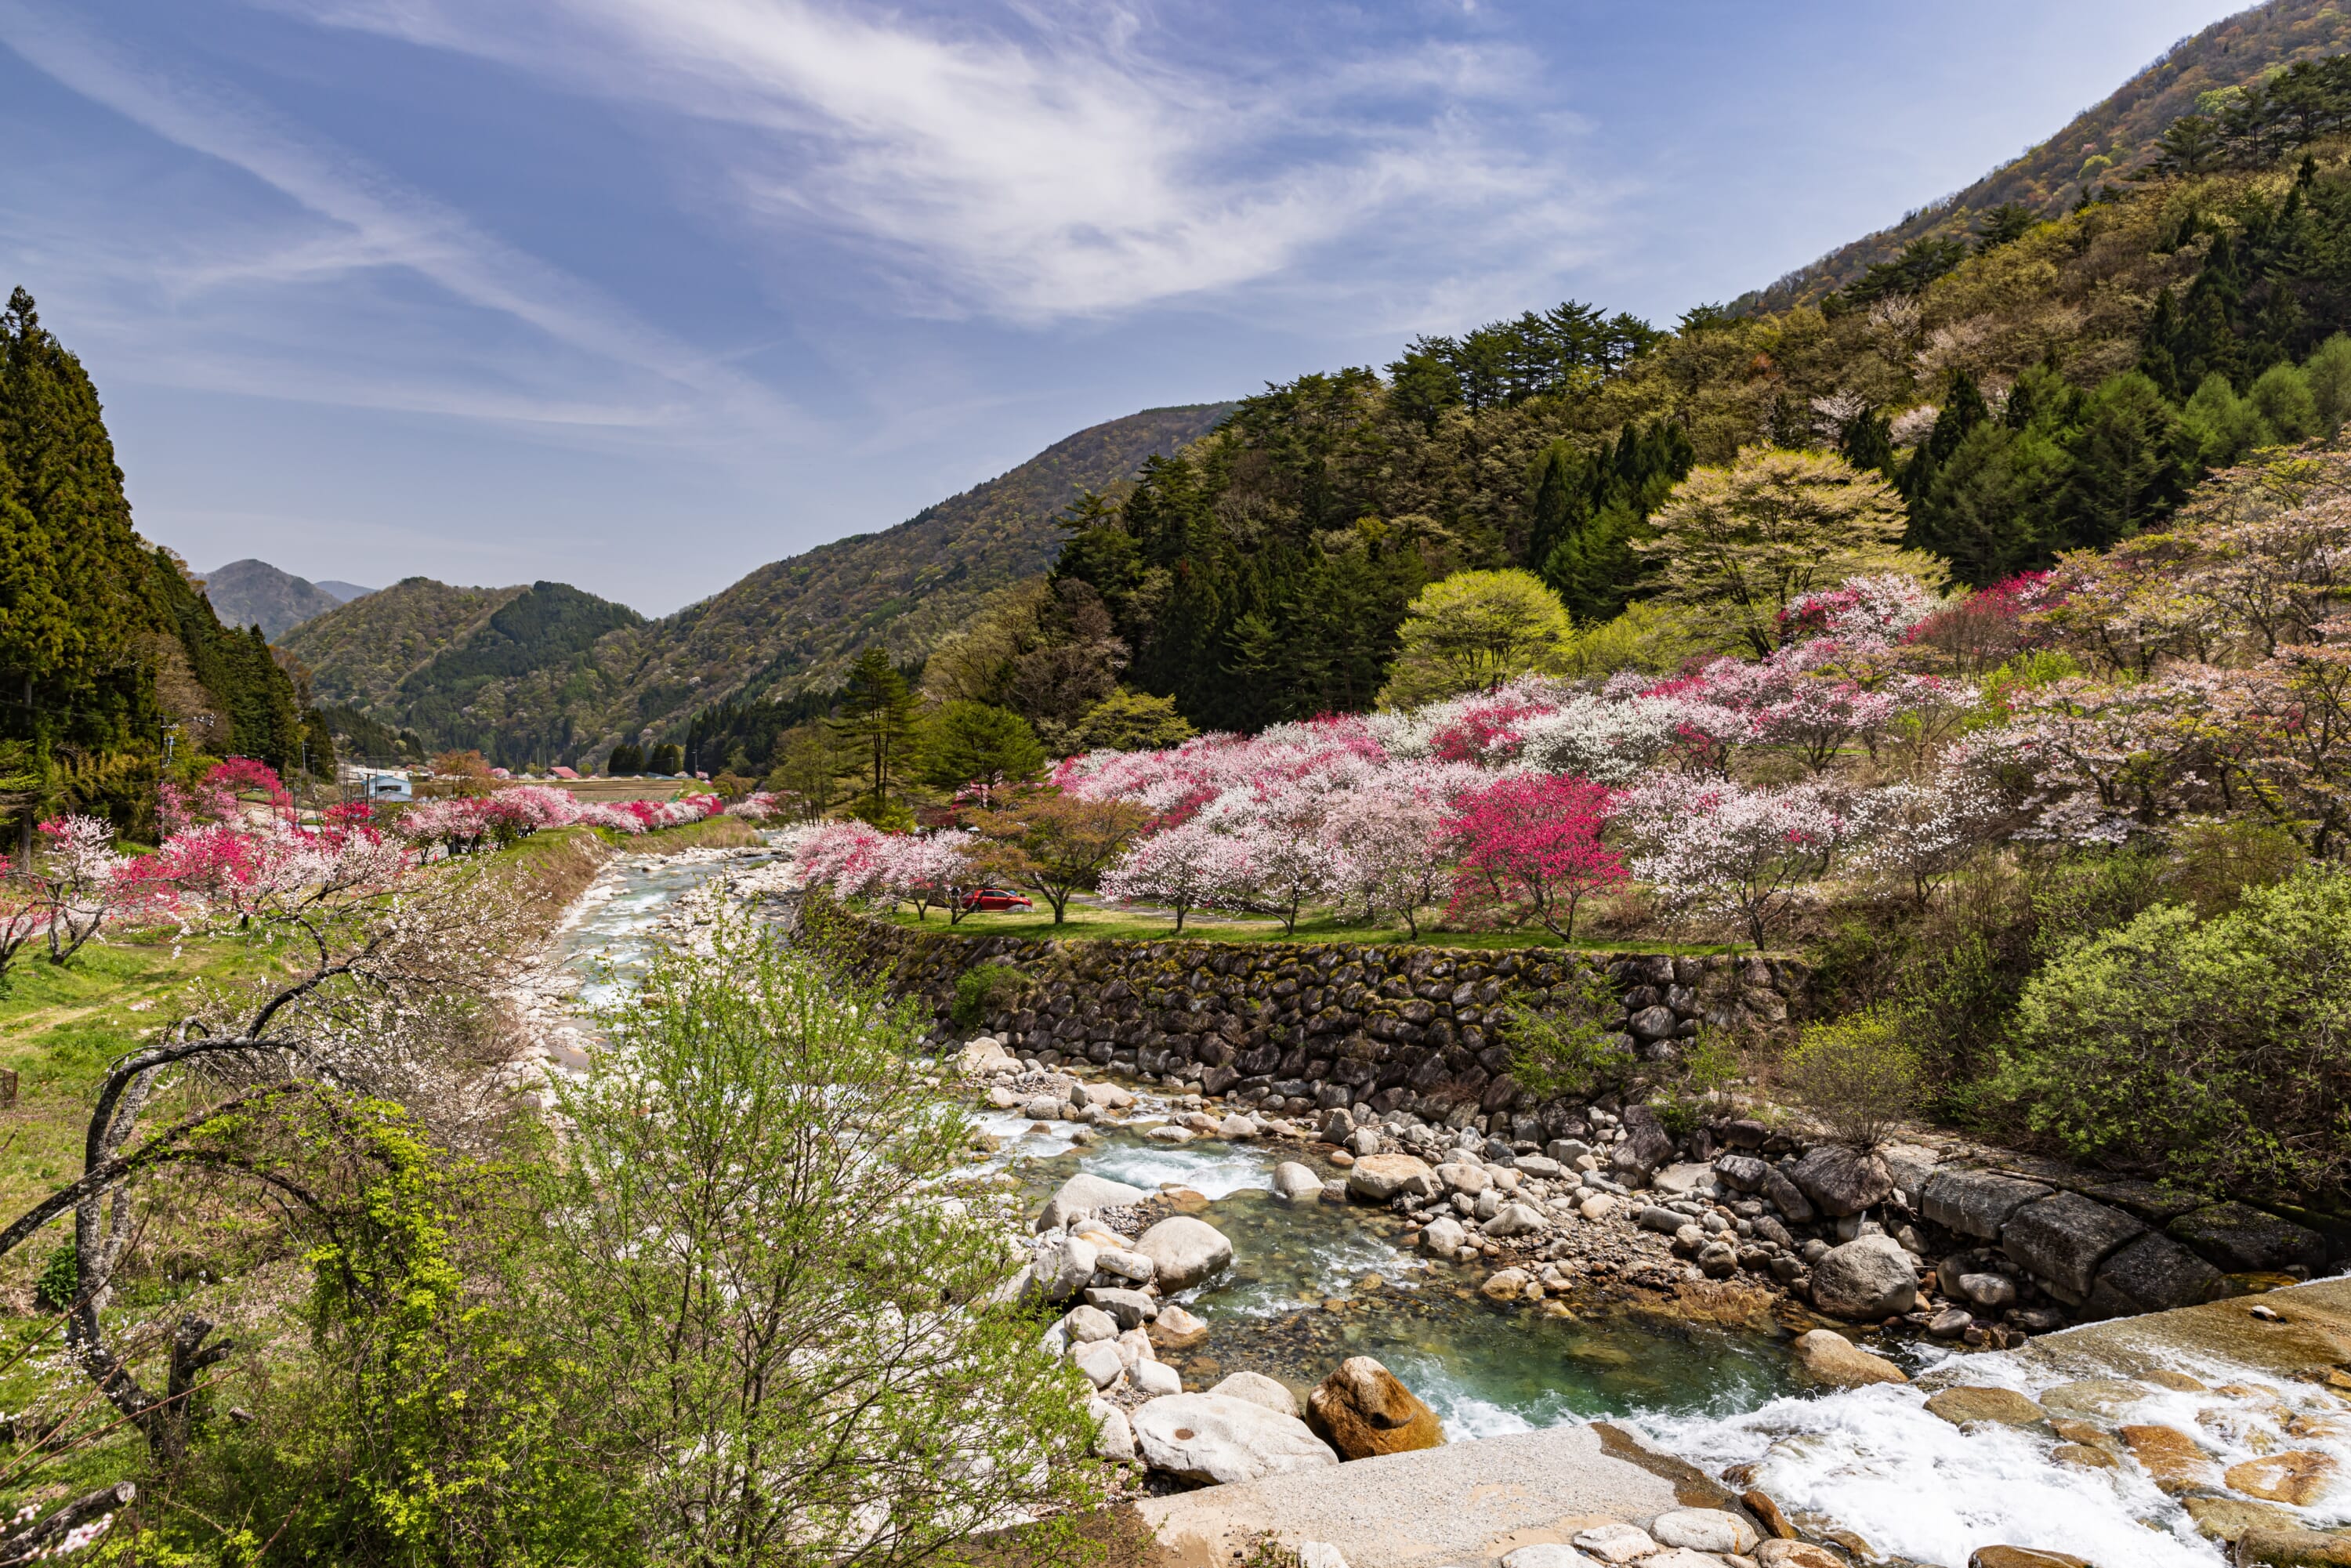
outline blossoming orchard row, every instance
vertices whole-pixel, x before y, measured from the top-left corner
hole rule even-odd
[[[392,890],[410,873],[434,858],[513,841],[540,829],[585,824],[632,835],[706,820],[723,810],[716,795],[693,795],[668,801],[580,802],[565,790],[543,786],[515,786],[477,798],[433,800],[407,807],[381,821],[368,803],[331,806],[308,824],[277,774],[259,761],[236,758],[214,766],[192,790],[166,781],[161,794],[163,841],[154,852],[132,857],[115,849],[110,825],[89,815],[71,814],[38,824],[45,846],[29,873],[0,880],[0,975],[28,943],[46,936],[50,959],[63,964],[105,925],[183,922],[197,911],[239,919],[330,904],[354,894]],[[725,810],[758,821],[774,813],[774,798],[762,792]]]
[[[1708,659],[1667,680],[1631,674],[1585,683],[1534,676],[1409,711],[1330,716],[1246,736],[1208,734],[1167,750],[1094,753],[1061,764],[1049,786],[1070,799],[1131,807],[1136,827],[1099,881],[1112,898],[1171,906],[1296,913],[1309,902],[1405,920],[1443,899],[1452,919],[1535,923],[1565,938],[1585,898],[1628,880],[1645,884],[1658,913],[1737,930],[1759,946],[1832,879],[1893,885],[1918,900],[1985,845],[2028,841],[2085,846],[2163,839],[2189,821],[2251,818],[2321,857],[2351,852],[2351,454],[2279,451],[2213,477],[2167,531],[2063,557],[2056,569],[1945,601],[1896,575],[1859,579],[1789,603],[1769,657]],[[919,900],[1019,862],[987,833],[894,840],[852,824],[809,830],[798,850],[802,874],[846,893]]]

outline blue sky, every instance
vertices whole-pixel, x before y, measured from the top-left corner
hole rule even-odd
[[[1762,283],[2015,155],[2178,38],[2240,7],[2206,0],[1979,0],[1965,5],[1677,0],[848,5],[810,0],[0,0],[0,286],[22,282],[99,381],[141,531],[205,568],[253,554],[304,575],[381,584],[414,572],[472,584],[556,578],[660,614],[715,591],[758,563],[898,521],[1088,424],[1147,406],[1233,396],[1310,370],[1385,361],[1405,339],[1575,298],[1659,319]]]

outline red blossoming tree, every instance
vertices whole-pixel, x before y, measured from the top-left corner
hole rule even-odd
[[[1629,874],[1620,856],[1602,843],[1601,831],[1615,804],[1616,792],[1578,776],[1522,775],[1505,778],[1461,798],[1445,823],[1459,852],[1449,915],[1455,918],[1496,910],[1513,921],[1532,918],[1563,943],[1572,941],[1575,916],[1584,897],[1624,882]]]

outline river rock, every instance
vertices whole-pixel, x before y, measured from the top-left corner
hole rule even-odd
[[[1102,1247],[1098,1245],[1096,1272],[1115,1277],[1130,1284],[1138,1286],[1150,1283],[1155,1276],[1156,1267],[1152,1259],[1143,1253],[1120,1248]]]
[[[1075,1218],[1106,1207],[1123,1207],[1144,1201],[1150,1195],[1139,1187],[1081,1172],[1071,1176],[1060,1186],[1038,1216],[1035,1228],[1040,1232],[1065,1228]]]
[[[1098,1389],[1112,1386],[1125,1374],[1127,1363],[1114,1339],[1077,1345],[1071,1354],[1071,1361]]]
[[[2259,1528],[2247,1531],[2237,1541],[2236,1562],[2266,1564],[2273,1568],[2351,1568],[2351,1536],[2293,1528]]]
[[[1440,1256],[1449,1258],[1458,1253],[1467,1239],[1467,1231],[1458,1220],[1449,1217],[1441,1217],[1426,1224],[1421,1231],[1421,1244],[1425,1249]]]
[[[1882,1159],[1834,1145],[1822,1145],[1808,1151],[1789,1173],[1790,1179],[1822,1213],[1834,1217],[1856,1215],[1885,1201],[1894,1189],[1893,1178]]]
[[[1234,1253],[1229,1240],[1213,1227],[1196,1218],[1178,1215],[1152,1225],[1136,1241],[1133,1249],[1149,1259],[1155,1267],[1155,1281],[1165,1294],[1182,1291],[1200,1283],[1228,1265]]]
[[[1122,1110],[1131,1108],[1135,1103],[1135,1097],[1129,1092],[1115,1084],[1101,1082],[1082,1083],[1076,1092],[1081,1103],[1098,1110],[1112,1109]]]
[[[1443,1163],[1435,1167],[1435,1175],[1448,1191],[1465,1194],[1474,1198],[1488,1190],[1493,1184],[1493,1177],[1481,1165],[1458,1161]]]
[[[1279,1414],[1295,1418],[1301,1416],[1301,1411],[1294,1396],[1288,1386],[1268,1375],[1252,1372],[1231,1374],[1209,1390],[1210,1394],[1246,1400]]]
[[[1062,1319],[1066,1342],[1073,1346],[1114,1339],[1120,1331],[1119,1325],[1110,1313],[1093,1305],[1083,1305],[1073,1310]]]
[[[2013,1304],[2018,1298],[2014,1281],[1996,1272],[1962,1273],[1954,1283],[1954,1292],[1979,1308],[1995,1312]]]
[[[1286,1161],[1277,1166],[1272,1176],[1272,1191],[1285,1199],[1312,1198],[1320,1197],[1323,1181],[1311,1168],[1299,1162]]]
[[[1088,1412],[1097,1424],[1092,1448],[1095,1457],[1115,1462],[1131,1462],[1137,1455],[1132,1428],[1125,1413],[1113,1404],[1098,1396],[1089,1402]]]
[[[1977,1549],[1970,1555],[1968,1568],[2095,1568],[2086,1560],[2066,1553],[2001,1544],[1994,1544]]]
[[[1134,1412],[1132,1423],[1143,1455],[1152,1468],[1199,1484],[1238,1484],[1276,1474],[1337,1465],[1339,1457],[1299,1419],[1280,1415],[1247,1400],[1211,1394],[1182,1394],[1148,1400]]]
[[[2081,1315],[2089,1319],[2118,1317],[2199,1304],[2215,1297],[2226,1287],[2222,1275],[2210,1264],[2164,1233],[2149,1232],[2122,1246],[2101,1266]]]
[[[1087,1305],[1108,1314],[1121,1330],[1132,1329],[1152,1322],[1159,1310],[1156,1299],[1142,1291],[1111,1287],[1091,1287],[1082,1292]]]
[[[1349,1357],[1309,1396],[1307,1416],[1311,1427],[1347,1460],[1437,1447],[1445,1441],[1437,1416],[1379,1363],[1369,1356]]]
[[[1979,1422],[2032,1428],[2046,1423],[2049,1415],[2041,1406],[2021,1393],[2001,1387],[1965,1385],[1942,1389],[1929,1397],[1925,1406],[1933,1415],[1961,1427]]]
[[[1033,1251],[1030,1265],[1033,1283],[1048,1300],[1057,1301],[1071,1299],[1092,1281],[1099,1251],[1091,1241],[1066,1235],[1042,1241]]]
[[[1480,1286],[1481,1291],[1490,1299],[1500,1301],[1517,1300],[1522,1296],[1532,1277],[1526,1269],[1508,1268],[1489,1276]]]
[[[1506,1239],[1533,1234],[1546,1228],[1548,1222],[1541,1211],[1525,1203],[1510,1203],[1499,1207],[1494,1217],[1485,1221],[1479,1228],[1489,1238]]]
[[[1775,1166],[1767,1166],[1759,1188],[1760,1194],[1780,1210],[1790,1223],[1801,1224],[1810,1222],[1816,1215],[1810,1201],[1786,1174]]]
[[[2262,1500],[2299,1507],[2312,1507],[2329,1489],[2337,1466],[2332,1457],[2317,1451],[2295,1450],[2268,1455],[2234,1465],[2226,1470],[2223,1480],[2229,1489]]]
[[[1685,1163],[1671,1165],[1656,1172],[1652,1184],[1659,1191],[1676,1196],[1688,1196],[1703,1193],[1710,1196],[1715,1189],[1713,1166],[1704,1164]]]
[[[1576,1552],[1573,1547],[1552,1542],[1540,1542],[1514,1550],[1501,1558],[1502,1568],[1588,1568],[1593,1560]]]
[[[1701,1552],[1687,1548],[1665,1548],[1654,1556],[1642,1560],[1642,1568],[1723,1568],[1728,1560],[1716,1554]]]
[[[2079,1306],[2086,1301],[2101,1262],[2146,1230],[2146,1225],[2132,1216],[2071,1192],[2061,1192],[2018,1208],[2001,1229],[2001,1250],[2068,1305]]]
[[[1615,1212],[1617,1206],[1615,1198],[1609,1195],[1603,1193],[1585,1197],[1577,1205],[1577,1212],[1585,1219],[1591,1221],[1603,1221]]]
[[[1761,1542],[1751,1555],[1760,1568],[1846,1568],[1845,1560],[1825,1548],[1798,1540],[1778,1539]]]
[[[2286,1510],[2269,1504],[2235,1499],[2189,1496],[2179,1501],[2204,1537],[2233,1543],[2250,1531],[2260,1529],[2300,1529],[2299,1520]]]
[[[1800,1364],[1813,1379],[1834,1386],[1850,1387],[1879,1383],[1907,1383],[1907,1375],[1892,1362],[1860,1348],[1835,1331],[1822,1329],[1808,1332],[1796,1339],[1792,1346]]]
[[[1572,1539],[1576,1548],[1592,1557],[1607,1563],[1625,1563],[1653,1555],[1659,1550],[1658,1543],[1643,1530],[1626,1522],[1610,1521],[1580,1531]]]
[[[1181,1306],[1162,1303],[1147,1332],[1152,1343],[1160,1350],[1178,1353],[1194,1349],[1207,1342],[1209,1332],[1207,1323]]]
[[[1719,1554],[1747,1552],[1760,1542],[1760,1534],[1746,1520],[1726,1511],[1700,1508],[1682,1508],[1658,1515],[1648,1526],[1650,1534],[1663,1545]]]
[[[1730,1153],[1719,1155],[1714,1163],[1714,1169],[1721,1183],[1738,1192],[1753,1193],[1761,1187],[1766,1171],[1770,1168],[1766,1162],[1751,1155]]]
[[[1147,1398],[1179,1394],[1183,1391],[1181,1376],[1175,1368],[1153,1360],[1139,1360],[1129,1368],[1128,1375],[1134,1387]]]
[[[1925,1181],[1917,1197],[1924,1218],[1950,1230],[1986,1240],[1997,1240],[2009,1217],[2026,1204],[2049,1196],[2053,1189],[2043,1184],[1986,1172],[1945,1169],[1938,1169]]]
[[[2314,1231],[2241,1203],[2226,1202],[2204,1207],[2175,1218],[2165,1228],[2169,1235],[2227,1272],[2273,1272],[2299,1264],[2316,1272],[2325,1270],[2328,1250],[2325,1239]]]
[[[1832,1249],[1812,1267],[1813,1304],[1823,1313],[1854,1321],[1871,1321],[1912,1311],[1917,1302],[1916,1278],[1908,1254],[1890,1237],[1871,1234]]]
[[[1688,1217],[1676,1210],[1655,1205],[1643,1207],[1635,1221],[1639,1228],[1669,1236],[1673,1235],[1689,1221]]]
[[[2132,1455],[2159,1489],[2173,1497],[2210,1486],[2216,1479],[2214,1465],[2191,1436],[2167,1425],[2124,1425],[2118,1432]]]
[[[1367,1201],[1384,1205],[1401,1194],[1419,1197],[1435,1197],[1439,1189],[1434,1170],[1419,1157],[1400,1154],[1371,1155],[1358,1159],[1349,1170],[1347,1180],[1350,1192]]]

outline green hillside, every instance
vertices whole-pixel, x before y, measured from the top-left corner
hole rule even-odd
[[[1232,404],[1153,409],[1079,432],[1017,467],[878,534],[853,536],[759,569],[710,599],[653,622],[559,584],[462,590],[416,577],[298,626],[282,646],[306,667],[320,699],[420,735],[430,744],[473,746],[506,764],[600,757],[620,739],[682,737],[691,714],[712,705],[835,685],[859,650],[878,640],[901,660],[924,654],[992,591],[1047,570],[1063,535],[1057,519],[1087,492],[1119,494],[1147,458],[1171,453],[1211,430]]]
[[[2270,0],[2185,37],[2103,100],[2078,115],[2056,133],[1957,193],[1908,213],[1898,223],[1846,245],[1733,303],[1732,309],[1746,314],[1819,302],[1832,291],[1861,280],[1871,267],[1894,262],[1918,241],[1964,241],[1986,226],[1999,209],[2014,203],[2035,219],[2061,214],[2091,193],[2114,190],[2155,162],[2163,132],[2184,115],[2221,112],[2294,63],[2351,51],[2351,16],[2332,0]]]

